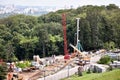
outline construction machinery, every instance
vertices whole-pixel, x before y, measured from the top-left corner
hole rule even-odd
[[[73,58],[77,56],[78,57],[80,61],[79,64],[82,65],[83,63],[83,66],[86,62],[90,62],[90,57],[82,52],[80,52],[84,50],[83,49],[80,43],[79,36],[79,30],[80,32],[79,27],[79,22],[80,18],[77,18],[77,37],[76,41],[77,39],[76,43],[77,42],[76,46],[75,46],[71,44],[70,45],[74,50],[74,52],[71,56],[71,58]]]
[[[71,54],[71,58],[78,57],[79,60],[78,65],[84,66],[86,64],[90,62],[90,58],[92,58],[87,54],[85,54],[79,50],[78,49],[78,48],[71,44],[70,45],[75,51],[75,52]]]
[[[80,32],[79,27],[79,18],[77,18],[77,41],[76,48],[74,45],[70,44],[70,45],[74,50],[75,52],[70,56],[73,58],[77,56],[78,56],[80,60],[86,61],[90,61],[90,57],[86,56],[84,53],[80,52],[84,50],[83,49],[80,43],[79,36],[79,30]],[[70,57],[68,53],[67,46],[67,42],[66,29],[66,14],[62,14],[62,21],[63,31],[64,35],[63,33],[64,37],[64,55],[65,53],[64,58],[65,59],[70,59]]]
[[[86,57],[85,53],[84,55],[79,49],[78,51],[78,48],[71,44],[70,45],[74,50],[74,52],[71,56],[71,58],[73,58],[77,56],[78,57]]]
[[[62,21],[63,31],[64,35],[63,33],[64,37],[64,55],[65,53],[64,58],[65,59],[70,59],[70,57],[68,53],[67,46],[67,42],[66,29],[66,14],[63,13],[62,16]]]
[[[77,46],[78,50],[83,51],[82,45],[80,44],[79,35],[80,30],[79,27],[79,22],[80,18],[76,18],[77,20],[77,39],[76,43],[77,41],[76,48]]]

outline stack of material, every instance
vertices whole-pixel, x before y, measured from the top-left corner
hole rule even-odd
[[[114,62],[109,65],[113,68],[120,68],[120,61],[112,61]]]
[[[107,68],[109,68],[109,66],[100,64],[91,64],[90,69],[91,70],[94,72],[99,72],[97,73],[106,72]]]

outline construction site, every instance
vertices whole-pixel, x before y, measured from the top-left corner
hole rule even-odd
[[[120,1],[118,0],[87,0],[41,0],[1,0],[0,7],[0,80],[120,80],[120,23]]]
[[[64,50],[64,55],[57,56],[53,55],[50,57],[40,58],[39,55],[35,55],[33,56],[33,60],[31,62],[31,67],[24,68],[22,69],[18,67],[16,67],[16,63],[14,62],[6,64],[8,65],[8,69],[9,71],[7,75],[7,80],[60,80],[60,79],[68,77],[79,72],[80,69],[80,71],[84,71],[88,70],[89,67],[93,66],[97,66],[99,72],[105,72],[108,66],[97,65],[96,63],[101,57],[102,56],[106,53],[106,50],[103,49],[98,52],[99,53],[87,52],[83,52],[83,49],[79,39],[79,22],[80,18],[77,18],[77,28],[76,32],[77,36],[76,39],[76,43],[75,45],[71,44],[68,45],[73,48],[73,53],[71,54],[68,53],[67,39],[66,32],[66,14],[62,14],[62,24],[63,28]],[[19,63],[24,63],[24,61],[20,61]]]
[[[67,75],[66,77],[70,75],[76,74],[75,73],[77,72],[77,68],[80,66],[82,66],[90,64],[91,54],[81,52],[83,51],[82,47],[80,43],[79,36],[79,18],[77,18],[77,32],[76,30],[77,36],[77,41],[76,45],[69,44],[71,45],[68,45],[72,47],[74,52],[70,55],[68,52],[66,31],[66,15],[64,14],[62,14],[62,22],[64,37],[63,36],[64,40],[64,53],[65,55],[64,56],[60,55],[62,56],[57,56],[53,55],[50,57],[45,58],[41,58],[37,55],[34,55],[33,57],[33,61],[31,63],[32,66],[27,68],[21,69],[22,68],[17,68],[15,64],[17,63],[9,63],[8,66],[9,71],[8,73],[7,80],[11,80],[13,77],[13,80],[38,80],[36,79],[41,80],[57,80],[57,79],[45,79],[45,77],[56,74],[57,73],[64,70],[67,70]],[[72,74],[70,73],[72,72],[68,72],[68,70],[73,69],[71,68],[76,68],[76,70],[74,70]],[[60,79],[65,77],[60,77],[62,78],[58,78],[58,80]],[[19,62],[22,63],[24,63],[24,61]],[[58,77],[57,75],[56,77]]]

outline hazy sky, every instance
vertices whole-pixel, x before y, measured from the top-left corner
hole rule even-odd
[[[86,5],[91,5],[89,4],[96,5],[107,5],[112,3],[118,5],[120,8],[120,0],[0,0],[0,4],[8,4],[21,5],[25,5],[29,6],[27,5],[32,6],[70,6],[73,5],[71,6],[76,7]]]

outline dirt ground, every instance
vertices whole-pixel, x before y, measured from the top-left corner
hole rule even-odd
[[[51,65],[44,67],[44,69],[42,70],[35,70],[31,72],[23,72],[19,74],[19,75],[23,77],[23,80],[29,80],[27,79],[35,80],[41,77],[48,76],[46,75],[53,74],[66,64],[66,62],[65,64],[63,60],[59,60],[61,61],[59,63],[55,63]]]
[[[13,79],[16,80],[35,80],[42,77],[52,74],[53,74],[58,71],[63,67],[66,65],[67,65],[67,64],[69,61],[65,63],[64,59],[59,59],[58,61],[50,65],[45,67],[41,70],[39,69],[26,72],[24,72],[18,73],[18,79]],[[13,72],[12,74],[14,74]]]

